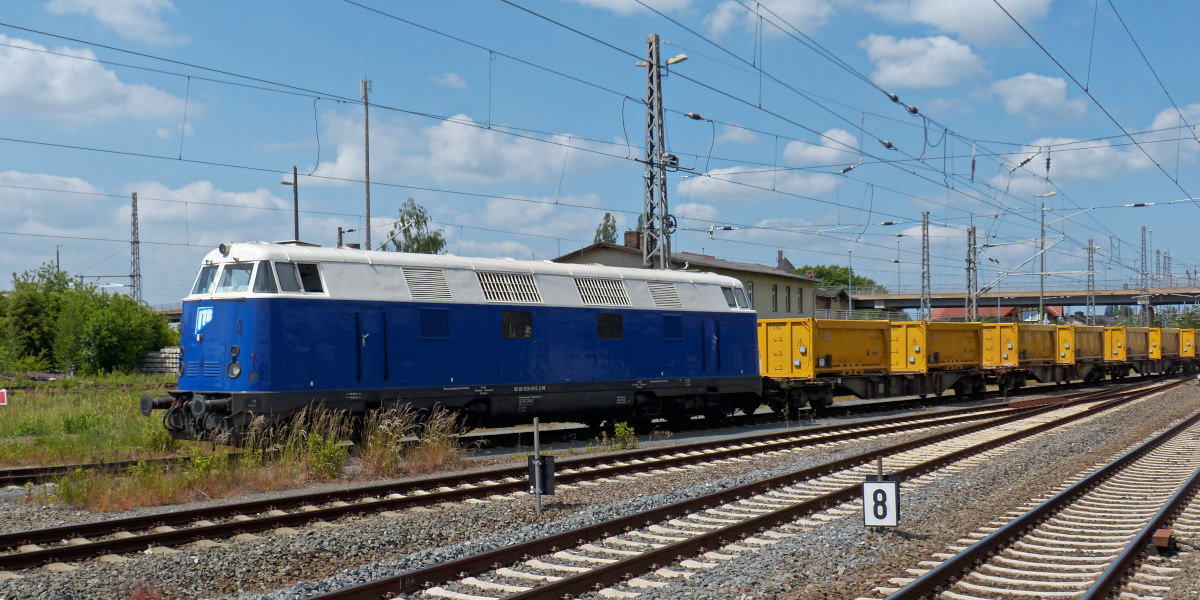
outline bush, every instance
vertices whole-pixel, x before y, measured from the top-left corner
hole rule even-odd
[[[99,290],[93,285],[73,281],[66,273],[48,265],[13,278],[13,288],[0,303],[0,371],[42,371],[54,369],[65,373],[73,366],[82,373],[140,370],[145,352],[178,343],[178,335],[169,327],[166,319],[130,297]]]
[[[623,422],[619,422],[614,425],[613,443],[615,448],[620,449],[630,449],[638,447],[639,441],[636,436],[634,428],[627,423]]]

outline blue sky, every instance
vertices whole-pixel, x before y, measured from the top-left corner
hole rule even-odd
[[[1189,41],[1198,17],[1195,3],[1061,0],[999,0],[1033,39],[989,0],[643,0],[590,0],[334,1],[14,0],[0,17],[0,269],[18,273],[52,260],[60,243],[63,269],[86,276],[129,273],[129,193],[138,192],[145,300],[153,304],[175,302],[187,292],[201,256],[223,241],[291,239],[291,188],[279,184],[299,167],[302,240],[333,246],[338,226],[360,229],[346,240],[359,242],[364,222],[361,77],[371,78],[372,239],[379,244],[408,196],[427,208],[456,255],[548,259],[589,244],[604,213],[612,211],[623,231],[641,210],[645,69],[635,66],[650,32],[663,36],[662,57],[688,54],[664,82],[668,150],[680,156],[681,171],[671,174],[669,204],[679,223],[674,249],[771,265],[781,249],[794,264],[845,264],[852,251],[855,271],[891,287],[919,285],[921,212],[930,211],[934,287],[962,287],[967,224],[978,227],[983,284],[1035,254],[1041,197],[1048,192],[1047,237],[1048,288],[1082,286],[1088,238],[1096,240],[1098,283],[1119,284],[1137,276],[1142,225],[1153,229],[1152,249],[1170,253],[1176,277],[1200,265],[1193,228],[1200,216],[1198,169],[1200,102]],[[999,285],[1003,289],[1036,286],[1035,260]],[[708,236],[711,225],[737,228]]]

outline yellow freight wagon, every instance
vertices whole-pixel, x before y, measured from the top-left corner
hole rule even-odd
[[[1151,359],[1162,359],[1162,328],[1149,328],[1148,335],[1148,357]]]
[[[1180,356],[1187,358],[1194,358],[1196,354],[1194,345],[1195,339],[1195,329],[1180,329]]]
[[[1144,360],[1150,358],[1150,333],[1151,329],[1146,327],[1126,327],[1126,334],[1127,360]]]
[[[887,373],[890,365],[889,343],[890,339],[889,321],[865,321],[801,318],[797,319],[770,319],[758,321],[760,368],[762,376],[781,378],[813,378],[825,375],[831,376],[870,373]]]
[[[1180,357],[1180,347],[1181,330],[1177,328],[1162,328],[1160,331],[1160,346],[1161,358],[1176,358]]]
[[[1076,331],[1076,326],[1070,325],[1058,325],[1056,331],[1056,343],[1058,352],[1058,356],[1056,360],[1057,364],[1075,364],[1076,345],[1075,341]]]
[[[1074,354],[1076,362],[1102,362],[1105,356],[1104,347],[1104,334],[1105,328],[1101,326],[1072,326],[1074,330]]]
[[[1127,328],[1123,326],[1114,326],[1110,327],[1105,327],[1104,335],[1105,361],[1110,362],[1123,362],[1127,360],[1128,350],[1126,342],[1127,336]]]
[[[1057,362],[1058,357],[1056,341],[1057,326],[1045,324],[1023,324],[1018,324],[1019,336],[1018,357],[1020,365],[1024,366],[1028,365],[1049,364]]]
[[[922,321],[891,321],[891,369],[893,373],[923,373],[933,370],[962,369],[981,366],[983,329],[980,323],[927,322]]]
[[[983,328],[983,366],[988,367],[1015,367],[1018,363],[1018,354],[1017,350],[1019,335],[1017,323],[984,323]]]

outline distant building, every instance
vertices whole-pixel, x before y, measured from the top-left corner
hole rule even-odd
[[[814,313],[815,297],[817,279],[794,273],[794,268],[780,250],[775,268],[765,265],[724,260],[713,256],[684,252],[672,252],[671,268],[677,270],[692,270],[716,273],[736,278],[742,282],[760,318],[812,317]],[[621,267],[641,268],[643,264],[641,245],[643,235],[633,231],[626,231],[624,245],[597,243],[555,258],[553,262],[583,264],[598,264]]]
[[[1037,309],[1025,307],[1001,307],[980,305],[977,310],[980,317],[994,317],[999,313],[1000,318],[1006,320],[1015,320],[1027,322],[1037,322]],[[949,307],[945,308],[931,308],[931,319],[935,321],[962,321],[966,313],[965,307]],[[1044,306],[1045,311],[1049,318],[1056,319],[1063,316],[1064,310],[1063,306]]]
[[[815,308],[818,310],[841,311],[849,310],[849,295],[847,289],[843,287],[834,288],[828,287],[824,287],[815,289]]]

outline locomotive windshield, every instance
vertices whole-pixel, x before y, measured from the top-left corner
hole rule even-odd
[[[202,266],[191,293],[193,295],[207,294],[214,283],[218,265],[209,264]]]
[[[254,263],[236,263],[224,265],[216,288],[214,293],[235,293],[248,291],[251,279],[251,273],[253,269]]]

